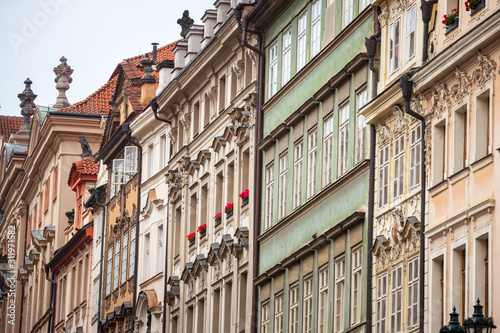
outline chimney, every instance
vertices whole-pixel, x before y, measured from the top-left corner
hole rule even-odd
[[[56,81],[56,88],[60,94],[57,98],[56,102],[53,106],[53,108],[58,109],[63,108],[70,105],[66,96],[66,92],[70,87],[70,83],[72,83],[72,79],[71,76],[74,70],[67,64],[67,60],[64,56],[60,58],[61,64],[54,68],[54,72],[56,75],[55,83]]]
[[[168,59],[163,61],[157,66],[157,70],[159,74],[159,81],[158,86],[156,90],[156,95],[157,95],[170,83],[173,78],[174,61],[172,60],[168,60]]]
[[[184,40],[180,40],[175,46],[172,51],[174,55],[175,58],[174,63],[174,69],[172,74],[175,76],[175,75],[181,71],[185,64],[185,59],[187,51],[188,46],[188,42],[185,38]]]
[[[214,9],[210,9],[206,11],[205,12],[201,19],[205,27],[204,30],[204,37],[201,44],[201,47],[203,47],[207,44],[210,39],[214,34],[214,28],[217,22],[217,11]]]
[[[36,99],[37,95],[34,94],[31,88],[32,81],[28,78],[24,81],[25,85],[25,88],[22,93],[18,94],[18,97],[21,101],[20,105],[21,109],[21,114],[24,118],[23,124],[21,126],[20,130],[17,134],[30,133],[30,117],[34,114],[34,110],[35,106],[34,101]]]
[[[189,63],[190,60],[199,52],[201,48],[201,44],[203,37],[204,30],[204,26],[202,25],[192,25],[187,33],[186,37],[188,42],[187,55],[186,53],[185,60],[185,64]]]
[[[217,12],[217,22],[215,26],[215,30],[218,30],[222,24],[225,20],[231,8],[230,0],[216,0],[214,4],[215,7]]]
[[[141,105],[146,105],[155,97],[156,89],[156,78],[153,72],[152,66],[156,63],[149,57],[149,53],[146,53],[140,61],[141,65],[142,65],[144,70],[144,74],[139,83],[139,85],[141,88],[141,97],[140,101]]]
[[[159,44],[155,42],[151,43],[153,47],[152,57],[154,62],[156,63],[157,61],[157,48]]]

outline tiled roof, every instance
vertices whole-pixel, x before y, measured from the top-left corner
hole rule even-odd
[[[1,134],[4,138],[4,142],[8,140],[11,134],[14,134],[18,132],[23,122],[23,117],[7,116],[0,116],[0,136]]]
[[[174,55],[172,51],[178,41],[173,42],[157,49],[157,58],[156,63],[160,63],[164,60],[174,60]],[[137,56],[125,59],[124,60],[123,62],[132,62],[136,64],[136,65],[140,65],[140,58],[141,60],[144,54],[142,54]],[[152,52],[149,52],[149,53],[150,58],[154,58]]]
[[[84,114],[95,114],[106,115],[109,113],[110,107],[108,103],[111,98],[116,86],[118,76],[116,75],[112,78],[103,86],[84,100],[80,102],[75,103],[67,107],[59,109],[57,112],[79,113]]]
[[[92,175],[97,175],[99,170],[99,164],[95,162],[94,158],[90,157],[88,157],[73,163],[69,174],[68,181],[68,185],[71,186],[71,179],[74,172],[77,172],[81,174]]]
[[[141,88],[139,87],[128,87],[126,88],[125,89],[125,94],[126,94],[128,98],[130,103],[135,111],[141,112],[142,111],[144,107],[142,106],[140,102],[141,96]]]

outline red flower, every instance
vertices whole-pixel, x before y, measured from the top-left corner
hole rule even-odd
[[[230,203],[226,204],[225,208],[225,212],[227,213],[232,210],[233,210],[234,203]]]
[[[202,224],[204,225],[200,225],[197,230],[197,232],[198,232],[202,231],[206,229],[206,224]]]
[[[239,197],[243,199],[246,199],[249,195],[249,189],[246,189],[246,190],[239,194]]]
[[[217,219],[222,217],[222,212],[217,213],[214,217],[214,219]]]
[[[189,234],[185,237],[189,240],[187,241],[189,241],[193,240],[195,237],[195,232],[193,232]]]
[[[459,12],[458,9],[453,9],[449,15],[444,15],[444,20],[441,22],[444,24],[447,26],[448,26],[459,16]]]

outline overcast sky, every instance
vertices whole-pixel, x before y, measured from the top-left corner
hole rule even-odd
[[[35,102],[39,105],[55,105],[57,94],[55,87],[53,68],[59,64],[60,57],[64,55],[68,60],[68,64],[74,69],[73,82],[66,95],[71,104],[84,99],[106,83],[116,66],[121,60],[152,50],[151,42],[157,42],[162,46],[180,38],[180,26],[176,23],[185,9],[190,10],[190,15],[199,25],[204,11],[213,7],[214,0],[143,0],[139,1],[125,0],[28,0],[16,1],[2,0],[0,7],[0,115],[20,115],[19,100],[16,95],[24,89],[24,81],[28,76],[33,82],[32,89],[38,96]]]

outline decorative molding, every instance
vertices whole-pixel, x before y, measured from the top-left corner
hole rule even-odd
[[[232,69],[236,75],[237,77],[237,79],[240,79],[242,77],[244,68],[245,67],[243,59],[239,59],[232,65]]]
[[[378,124],[379,140],[381,142],[385,141],[390,138],[392,137],[389,126],[383,121],[382,121]]]
[[[478,51],[477,61],[478,61],[479,68],[475,69],[472,73],[472,80],[478,88],[483,89],[486,83],[490,81],[494,80],[495,76],[496,63],[492,60],[491,60],[484,54],[480,51]]]
[[[437,82],[434,86],[434,90],[431,97],[431,106],[430,108],[431,112],[435,118],[440,118],[444,114],[448,114],[451,107],[450,103],[449,98],[450,93],[445,83],[443,82]]]
[[[393,133],[395,134],[399,132],[404,130],[408,126],[409,122],[405,115],[405,114],[399,105],[393,105],[391,109],[393,114],[396,119],[396,124],[394,127]]]
[[[465,72],[458,67],[457,67],[455,71],[455,76],[458,82],[451,87],[451,96],[454,103],[458,104],[462,104],[465,98],[470,95],[471,89],[471,77],[467,76]]]

